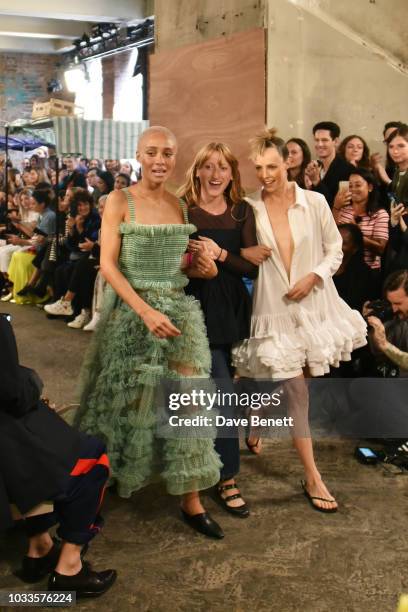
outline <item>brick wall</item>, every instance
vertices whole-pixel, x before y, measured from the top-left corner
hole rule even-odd
[[[31,118],[32,105],[35,100],[45,100],[48,96],[46,88],[49,80],[55,76],[55,68],[58,57],[51,55],[16,53],[0,53],[0,121],[10,121],[20,118]]]
[[[120,98],[125,81],[133,75],[134,61],[132,58],[132,51],[130,50],[109,57],[103,58],[102,62],[103,80],[103,118],[113,118],[113,108]]]

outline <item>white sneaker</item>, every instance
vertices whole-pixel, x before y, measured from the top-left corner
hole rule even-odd
[[[51,315],[58,316],[71,316],[73,313],[71,302],[63,300],[63,297],[61,299],[52,304],[48,304],[44,306],[44,311]]]
[[[75,319],[67,324],[68,327],[75,329],[80,329],[84,327],[90,320],[90,315],[88,310],[84,309],[82,309],[79,315],[77,315]]]
[[[86,325],[83,328],[84,331],[94,331],[99,322],[100,318],[100,314],[99,312],[95,312],[90,322]]]
[[[7,302],[11,300],[13,297],[13,293],[11,292],[6,295],[2,297],[1,296],[1,301],[3,302]]]

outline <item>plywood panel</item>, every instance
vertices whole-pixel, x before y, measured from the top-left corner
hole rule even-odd
[[[154,54],[151,58],[150,75],[150,108],[149,117],[151,125],[163,125],[175,132],[179,142],[179,154],[174,180],[178,185],[182,182],[186,171],[198,149],[209,141],[222,141],[228,143],[240,161],[240,168],[244,185],[249,190],[257,186],[253,168],[248,159],[248,139],[265,124],[265,38],[263,29],[259,28],[248,32],[236,34],[228,38],[224,38]]]

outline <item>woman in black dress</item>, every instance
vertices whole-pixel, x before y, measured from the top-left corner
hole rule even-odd
[[[186,176],[186,182],[179,191],[189,206],[189,221],[199,229],[192,237],[189,247],[191,251],[206,249],[217,263],[218,275],[211,280],[191,279],[186,291],[200,301],[205,318],[212,357],[212,377],[220,383],[218,387],[221,392],[234,393],[231,361],[231,349],[233,344],[250,336],[251,300],[242,278],[256,278],[258,267],[240,257],[240,249],[257,245],[254,214],[250,205],[244,201],[237,161],[226,144],[220,143],[209,143],[198,152]],[[228,427],[218,431],[215,447],[221,458],[223,465],[220,482],[217,489],[220,500],[226,510],[243,519],[249,515],[248,507],[242,498],[235,479],[240,463],[238,428]],[[219,413],[228,418],[237,415],[237,406],[218,406]]]

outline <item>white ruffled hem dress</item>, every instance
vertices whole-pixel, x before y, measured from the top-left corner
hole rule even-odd
[[[282,262],[264,202],[261,190],[246,198],[253,207],[256,219],[258,243],[271,247],[273,253],[260,267],[254,290],[250,338],[235,346],[233,350],[233,363],[239,375],[259,379],[286,379],[301,375],[303,367],[307,365],[312,376],[320,376],[329,372],[330,366],[338,367],[341,361],[349,361],[353,350],[366,344],[367,326],[359,312],[350,308],[339,296],[332,278],[342,261],[342,240],[331,211],[324,197],[316,192],[303,190],[295,184],[296,202],[287,212],[294,245],[289,278]],[[285,296],[291,287],[310,272],[315,272],[321,279],[308,296],[299,302],[288,300]]]

